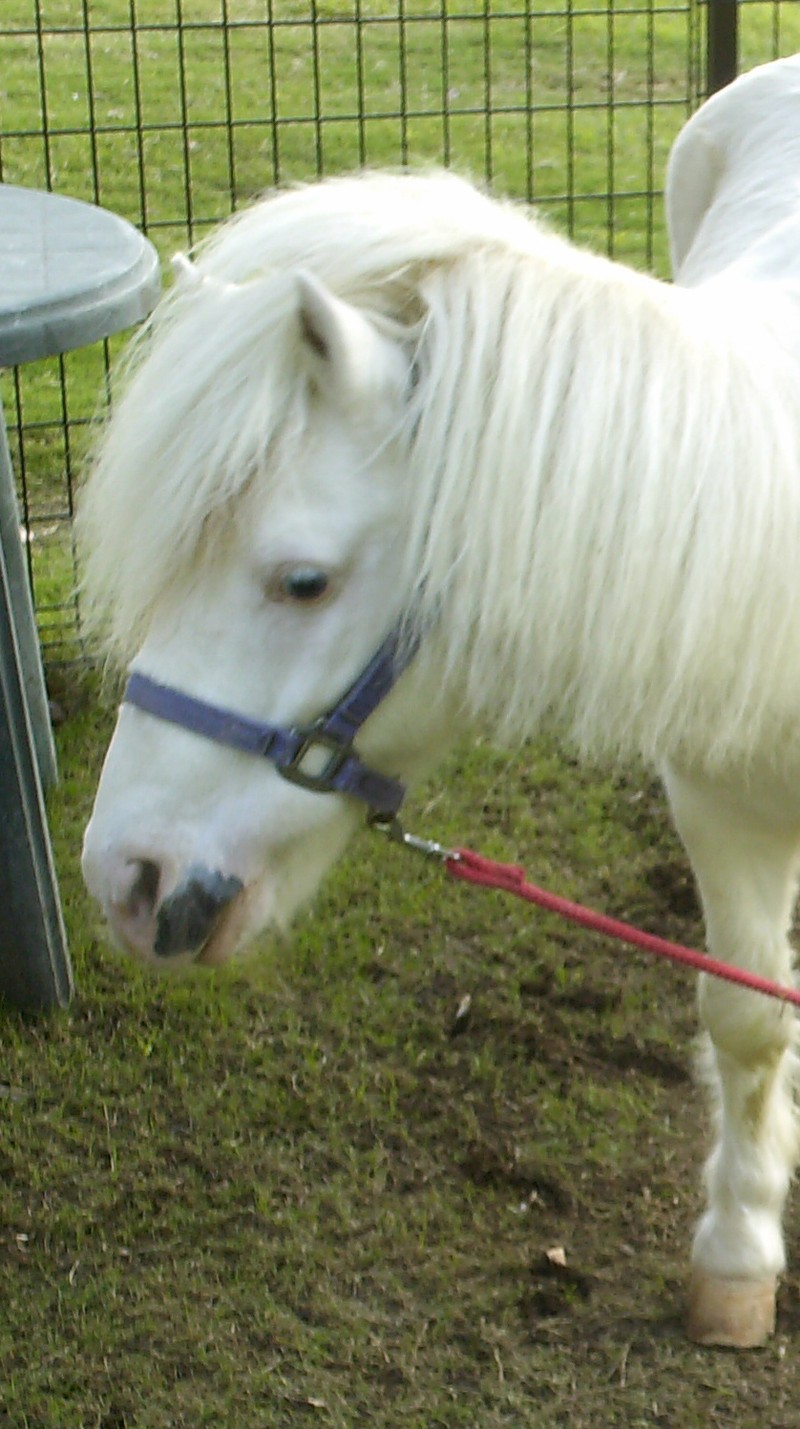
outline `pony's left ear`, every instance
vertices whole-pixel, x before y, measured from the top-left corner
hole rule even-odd
[[[317,278],[301,270],[296,277],[299,301],[298,318],[310,372],[319,390],[347,405],[401,392],[407,379],[408,360],[400,344],[383,335],[361,311],[332,294]]]

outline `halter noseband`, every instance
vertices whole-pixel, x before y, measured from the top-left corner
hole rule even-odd
[[[309,726],[281,727],[240,715],[194,697],[136,671],[129,676],[122,700],[152,715],[214,741],[269,760],[286,780],[314,792],[347,794],[367,804],[371,817],[381,822],[393,819],[405,798],[405,785],[366,766],[353,749],[353,742],[364,723],[391,690],[417,652],[420,640],[397,627],[392,631],[339,701]]]

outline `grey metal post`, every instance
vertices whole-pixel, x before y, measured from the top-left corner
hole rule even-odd
[[[7,563],[7,547],[0,541],[0,997],[19,1009],[37,1011],[67,1005],[72,991],[72,976],[44,807],[42,787],[27,703]]]
[[[2,409],[0,404],[0,545],[3,551],[13,619],[23,674],[26,700],[42,782],[45,788],[53,787],[57,780],[57,764],[46,688],[27,570],[21,543],[20,522],[15,493],[12,469]]]

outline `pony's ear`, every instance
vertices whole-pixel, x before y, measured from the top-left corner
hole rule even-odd
[[[328,393],[341,403],[350,404],[401,391],[405,380],[408,363],[401,346],[379,332],[362,312],[334,295],[315,277],[301,271],[296,275],[299,303],[298,314],[302,338],[311,375],[320,391]]]

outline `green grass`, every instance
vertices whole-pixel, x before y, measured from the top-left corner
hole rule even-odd
[[[174,981],[151,978],[110,953],[80,880],[79,847],[112,717],[109,697],[92,677],[64,671],[53,682],[68,717],[57,732],[62,780],[51,801],[51,825],[79,992],[69,1013],[44,1022],[5,1016],[0,1061],[0,1424],[5,1429],[268,1429],[310,1425],[394,1429],[637,1426],[797,1429],[798,1277],[789,1278],[774,1345],[746,1358],[696,1352],[680,1335],[684,1270],[705,1141],[705,1109],[688,1076],[694,1023],[691,981],[506,900],[447,882],[439,871],[363,833],[289,943],[266,947],[250,968]],[[657,197],[668,146],[684,115],[694,40],[680,11],[655,3],[649,16],[617,6],[610,22],[593,4],[536,6],[529,28],[522,3],[461,0],[445,31],[434,0],[417,0],[402,32],[390,3],[364,0],[360,32],[343,4],[320,3],[315,31],[305,4],[274,0],[279,27],[267,33],[262,0],[235,0],[228,87],[219,0],[186,3],[182,52],[190,146],[182,143],[175,0],[139,0],[138,100],[126,0],[100,0],[90,6],[100,199],[150,227],[163,254],[187,240],[185,189],[189,174],[197,232],[266,184],[361,162],[448,159],[542,205],[579,238],[665,272],[665,245]],[[581,769],[546,740],[508,757],[480,741],[462,746],[412,805],[412,827],[525,863],[537,881],[693,944],[702,937],[688,873],[657,791],[644,776]],[[67,358],[68,443],[63,436],[59,365],[40,364],[21,375],[24,466],[35,519],[34,564],[41,605],[68,599],[71,577],[68,506],[60,476],[68,457],[76,467],[106,371],[100,352]],[[41,0],[53,181],[66,192],[94,196],[86,51],[77,0]],[[0,25],[0,152],[7,181],[45,180],[32,0],[5,0]],[[798,13],[758,3],[740,7],[747,62],[800,47]],[[567,1272],[555,1272],[545,1252],[564,1246]],[[491,78],[483,75],[487,16],[491,18]],[[442,39],[447,39],[446,112],[442,114]],[[473,1000],[466,1026],[455,1015],[465,993]],[[147,129],[138,163],[137,103]],[[560,109],[570,78],[576,105]],[[797,1217],[788,1226],[797,1261]]]
[[[604,17],[593,2],[529,7],[518,0],[493,5],[474,0],[446,7],[423,0],[400,23],[393,0],[370,0],[358,6],[318,3],[313,25],[309,5],[292,0],[274,3],[275,26],[266,26],[264,4],[249,0],[231,9],[232,25],[223,30],[218,0],[195,0],[179,32],[172,3],[142,6],[136,41],[132,43],[125,2],[110,0],[92,7],[92,35],[88,44],[75,21],[74,3],[44,5],[44,73],[50,136],[49,161],[59,187],[88,197],[93,187],[92,123],[97,131],[100,201],[166,229],[165,247],[186,236],[187,190],[193,223],[201,229],[270,183],[358,165],[446,160],[477,173],[490,173],[501,188],[551,204],[581,234],[606,244],[611,195],[632,195],[619,225],[621,247],[640,254],[649,213],[642,198],[659,187],[668,146],[697,91],[696,20],[678,4],[617,8]],[[37,36],[22,29],[31,4],[8,0],[4,52],[9,135],[3,147],[7,178],[22,173],[41,182],[47,173],[35,84]],[[143,129],[140,173],[136,129]]]
[[[793,1278],[774,1346],[759,1356],[700,1355],[681,1338],[683,1274],[705,1131],[701,1100],[688,1079],[694,1018],[691,980],[498,896],[451,883],[434,867],[363,833],[289,943],[265,947],[251,967],[175,981],[150,977],[107,951],[80,881],[77,847],[111,718],[91,681],[63,692],[69,716],[59,735],[62,782],[51,803],[57,856],[79,987],[72,1010],[47,1022],[5,1018],[2,1060],[0,1323],[0,1423],[34,1429],[303,1426],[522,1426],[797,1425],[791,1349],[800,1326]],[[540,881],[692,943],[701,937],[689,876],[656,789],[645,779],[580,769],[547,741],[506,756],[479,742],[458,749],[409,810],[410,826],[522,861]],[[545,1252],[563,1245],[568,1271],[554,1275]],[[465,993],[473,999],[466,1026],[455,1019]]]

